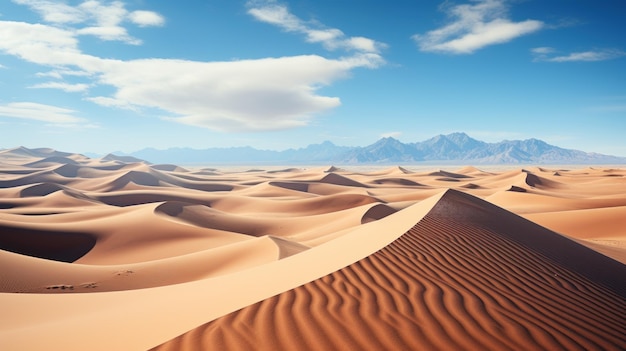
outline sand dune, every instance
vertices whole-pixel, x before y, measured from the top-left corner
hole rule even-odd
[[[616,349],[626,349],[626,171],[622,168],[565,168],[537,167],[503,170],[483,170],[469,166],[452,170],[436,169],[335,167],[248,169],[193,168],[174,165],[151,165],[140,160],[109,155],[101,159],[47,149],[16,148],[0,152],[0,302],[5,318],[0,321],[0,349],[41,350],[46,349],[161,350],[198,349],[469,349]]]
[[[457,192],[448,192],[416,226],[385,248],[355,263],[316,280],[210,322],[160,346],[156,350],[207,349],[247,350],[330,349],[334,350],[351,349],[403,350],[416,349],[466,350],[489,349],[498,350],[575,349],[622,349],[626,344],[626,300],[626,267],[591,250],[498,208]]]

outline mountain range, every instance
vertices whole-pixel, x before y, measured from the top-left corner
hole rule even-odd
[[[261,150],[250,147],[212,148],[205,149],[173,148],[162,150],[147,148],[128,154],[117,152],[105,157],[133,157],[155,163],[188,164],[390,164],[424,163],[465,164],[626,164],[626,158],[561,148],[537,139],[515,140],[506,140],[495,143],[489,143],[472,138],[464,133],[458,132],[445,135],[439,135],[424,141],[412,143],[403,143],[393,137],[385,137],[370,145],[363,147],[349,147],[336,145],[329,141],[297,149],[288,149],[283,151]]]

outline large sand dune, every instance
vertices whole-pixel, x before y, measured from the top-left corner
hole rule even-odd
[[[484,171],[470,166],[457,169],[366,168],[335,168],[205,169],[151,164],[108,156],[99,160],[48,149],[17,148],[0,152],[0,302],[5,318],[0,319],[0,350],[89,349],[95,350],[300,349],[493,349],[626,349],[626,170],[621,168],[533,168]]]
[[[210,322],[160,346],[158,350],[204,349],[245,350],[257,349],[270,350],[334,349],[409,350],[428,349],[457,350],[620,349],[626,344],[626,279],[626,266],[621,264],[512,214],[468,196],[450,190],[420,222],[393,243],[353,264],[311,282]]]

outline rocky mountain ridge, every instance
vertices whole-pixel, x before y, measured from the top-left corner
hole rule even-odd
[[[339,146],[329,141],[297,149],[290,149],[282,151],[261,150],[250,147],[212,148],[202,150],[186,148],[173,148],[160,150],[148,148],[127,155],[157,163],[191,164],[195,163],[236,164],[247,163],[317,164],[388,164],[431,163],[494,164],[617,164],[626,163],[626,158],[561,148],[538,139],[514,140],[506,140],[495,143],[489,143],[472,138],[464,133],[452,133],[445,135],[439,135],[424,141],[412,143],[404,143],[392,137],[383,138],[372,144],[364,147],[353,147]]]

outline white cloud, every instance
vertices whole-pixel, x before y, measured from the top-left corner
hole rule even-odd
[[[80,29],[76,33],[86,35],[94,35],[102,40],[113,41],[119,40],[131,44],[141,44],[141,41],[130,36],[127,31],[121,24],[128,15],[128,11],[124,8],[124,4],[118,1],[115,1],[109,4],[103,4],[99,1],[93,0],[88,0],[77,6],[88,18],[95,22],[96,25]]]
[[[363,37],[352,37],[346,40],[347,46],[356,50],[369,53],[374,53],[379,52],[379,44],[375,41],[371,39]]]
[[[92,71],[102,64],[102,60],[96,57],[83,54],[78,48],[78,41],[74,33],[71,31],[41,24],[33,24],[21,22],[0,21],[0,49],[7,53],[21,58],[30,62],[50,66],[78,66],[87,71]]]
[[[619,50],[608,49],[606,50],[588,51],[571,53],[567,55],[557,56],[552,57],[544,56],[540,56],[535,59],[540,61],[557,62],[570,62],[581,61],[585,62],[604,61],[614,59],[621,57],[626,56],[626,52]]]
[[[362,63],[353,61],[331,60],[318,56],[296,56],[226,62],[200,62],[156,59],[119,62],[117,68],[102,73],[101,82],[118,88],[112,100],[100,98],[99,103],[115,105],[158,108],[174,114],[170,119],[182,123],[225,131],[239,131],[272,130],[304,126],[313,115],[338,106],[340,102],[338,98],[316,95],[317,89],[347,75],[350,70]]]
[[[548,47],[535,47],[537,48],[532,48],[531,51],[533,54],[544,55],[552,53],[556,51],[554,48]]]
[[[64,69],[56,69],[58,70],[54,70],[46,72],[40,72],[36,74],[36,76],[41,77],[47,77],[59,79],[63,79],[65,75],[66,76],[79,76],[83,77],[91,75],[90,73],[84,71],[80,71]]]
[[[247,4],[251,7],[247,12],[257,19],[261,21],[280,26],[289,31],[305,31],[306,27],[302,22],[302,21],[288,11],[287,7],[283,5],[279,5],[274,1],[251,1]]]
[[[449,24],[426,33],[412,36],[422,51],[458,54],[470,54],[486,46],[508,42],[518,37],[537,31],[544,26],[543,22],[535,20],[527,20],[519,22],[513,22],[507,18],[507,7],[504,0],[480,0],[470,4],[451,6],[444,6],[444,9],[452,20]]]
[[[108,86],[114,89],[111,95],[85,96],[85,100],[104,106],[139,111],[143,109],[160,109],[171,121],[223,131],[249,131],[272,130],[304,126],[316,115],[340,105],[340,98],[317,94],[320,88],[347,77],[354,68],[376,68],[385,62],[375,50],[379,44],[367,38],[357,37],[346,38],[339,29],[321,29],[316,32],[309,31],[303,22],[286,12],[267,11],[266,18],[289,23],[289,28],[303,28],[304,33],[326,45],[346,42],[345,48],[356,51],[345,57],[330,59],[315,55],[308,55],[222,62],[204,62],[169,59],[119,60],[107,59],[83,53],[78,46],[80,35],[86,32],[102,30],[98,35],[105,36],[105,28],[114,28],[121,15],[122,5],[108,9],[110,13],[97,15],[98,27],[75,29],[53,25],[0,21],[0,51],[20,58],[25,61],[53,68],[48,72],[39,74],[40,77],[52,77],[60,80],[70,76],[82,76],[89,83],[84,85],[61,82],[45,82],[32,87],[64,89],[68,91],[86,91],[87,87]],[[95,17],[93,13],[102,3],[98,1],[87,1],[79,6],[83,14]],[[120,37],[124,33],[112,31],[109,35]],[[33,5],[35,0],[20,0]],[[150,22],[145,17],[137,22]],[[64,117],[73,117],[67,110]]]
[[[358,52],[379,54],[381,50],[386,47],[386,44],[367,38],[361,37],[347,37],[341,30],[334,28],[325,28],[317,23],[308,23],[290,13],[287,7],[271,0],[248,1],[249,8],[248,13],[258,20],[275,25],[287,31],[300,33],[305,35],[307,42],[320,43],[326,48],[330,50],[340,49],[357,51]]]
[[[129,21],[141,27],[152,26],[159,26],[164,24],[164,18],[157,13],[150,11],[127,11],[123,2],[119,1],[86,0],[76,6],[72,6],[52,0],[12,0],[16,3],[27,6],[40,15],[44,21],[53,25],[74,25],[74,30],[81,35],[92,35],[107,41],[120,41],[135,45],[141,44],[140,40],[129,35],[127,29],[121,25],[126,21]],[[77,25],[85,25],[80,27]]]
[[[58,71],[56,70],[52,70],[54,71],[44,72],[40,72],[36,74],[36,76],[41,77],[48,77],[58,79],[63,79],[63,78],[62,74]]]
[[[107,107],[111,107],[129,110],[138,111],[137,107],[125,101],[116,99],[115,98],[100,96],[95,97],[89,97],[84,100],[90,101],[99,105]]]
[[[44,83],[36,84],[29,88],[43,88],[58,89],[62,90],[66,92],[82,92],[86,91],[89,87],[89,85],[80,83],[81,84],[74,84],[59,82],[48,82]]]
[[[306,41],[313,43],[326,43],[327,46],[331,44],[328,43],[334,43],[339,42],[340,38],[344,36],[343,32],[337,29],[331,29],[319,30],[315,30],[311,29],[306,32],[306,37],[307,35]]]
[[[57,1],[37,0],[13,0],[16,4],[26,5],[36,12],[41,15],[44,21],[55,24],[62,24],[79,23],[86,20],[85,14],[79,9]]]
[[[46,122],[53,124],[79,124],[85,121],[84,119],[74,116],[75,111],[73,110],[50,105],[42,104],[31,102],[17,102],[0,105],[0,116],[34,120]]]
[[[122,41],[134,45],[138,45],[142,44],[142,41],[138,39],[132,37],[127,33],[126,29],[120,26],[91,26],[93,27],[88,27],[77,30],[77,34],[84,35],[92,35],[97,37],[102,40],[109,41]]]
[[[156,26],[160,26],[164,25],[165,21],[164,17],[159,14],[155,12],[149,11],[143,11],[134,11],[130,13],[128,17],[132,22],[141,27]]]
[[[80,4],[78,8],[91,19],[95,21],[99,26],[108,27],[118,26],[125,18],[128,14],[128,12],[125,8],[123,3],[119,1],[114,1],[109,4],[104,4],[100,1],[96,0],[88,0]]]

